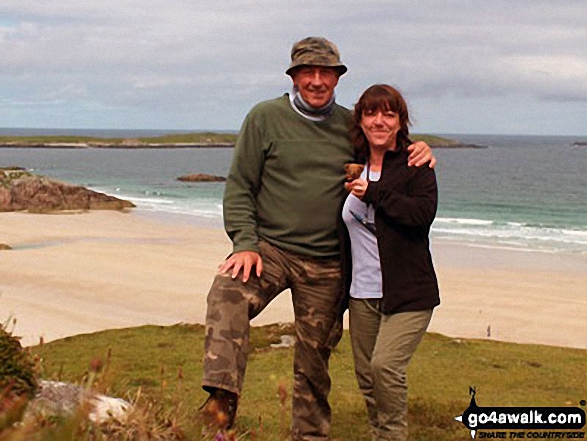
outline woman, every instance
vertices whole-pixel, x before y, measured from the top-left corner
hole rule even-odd
[[[406,104],[399,91],[387,85],[374,85],[364,92],[354,109],[354,124],[351,133],[358,157],[367,162],[361,176],[346,185],[350,193],[343,207],[343,220],[347,230],[343,263],[347,290],[350,295],[350,330],[357,380],[366,401],[373,440],[407,440],[407,390],[406,373],[409,362],[430,322],[433,308],[439,304],[438,286],[429,250],[429,230],[436,213],[437,203],[437,188],[434,170],[428,167],[407,167],[407,155],[409,118]]]

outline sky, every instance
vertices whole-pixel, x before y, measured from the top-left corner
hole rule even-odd
[[[398,87],[408,102],[414,133],[434,133],[553,135],[587,135],[587,2],[583,0],[424,0],[420,1],[370,0],[277,1],[273,0],[2,0],[0,7],[0,127],[124,129],[237,130],[253,104],[282,95],[291,89],[291,79],[284,73],[289,64],[292,44],[307,36],[324,36],[336,44],[348,69],[336,89],[338,103],[350,108],[369,85],[382,82]]]

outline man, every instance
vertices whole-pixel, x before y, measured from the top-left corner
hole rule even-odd
[[[203,415],[226,415],[216,419],[215,424],[222,429],[233,426],[247,361],[250,320],[256,316],[282,291],[291,288],[296,332],[292,416],[292,439],[297,440],[328,440],[331,412],[327,399],[330,388],[328,362],[331,351],[341,336],[340,306],[342,302],[337,224],[344,195],[344,163],[353,162],[354,155],[349,136],[351,112],[335,103],[334,89],[347,69],[341,62],[337,47],[324,38],[309,37],[293,45],[290,68],[285,72],[293,78],[293,93],[256,105],[247,116],[238,137],[224,195],[224,226],[233,243],[233,253],[221,266],[208,296],[203,387],[211,395],[203,407]],[[421,143],[411,146],[410,163],[420,166],[434,159],[428,146]]]

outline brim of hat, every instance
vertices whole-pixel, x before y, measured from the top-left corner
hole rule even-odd
[[[340,76],[341,76],[346,73],[348,69],[345,65],[341,64],[335,65],[329,65],[323,64],[325,65],[317,64],[294,64],[296,65],[291,65],[286,71],[285,73],[291,76],[293,70],[300,67],[306,66],[310,66],[329,67],[336,69],[339,75]]]

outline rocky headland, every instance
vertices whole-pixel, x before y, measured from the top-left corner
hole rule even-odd
[[[432,135],[418,134],[414,134],[409,136],[412,142],[420,141],[424,141],[432,148],[468,149],[474,149],[487,148],[487,146],[483,145],[461,142],[460,140],[441,137]]]
[[[234,143],[228,142],[146,142],[129,140],[124,140],[120,142],[90,141],[58,142],[60,141],[50,142],[14,141],[0,141],[0,148],[48,148],[71,149],[101,148],[120,149],[139,149],[182,148],[201,148],[224,147],[234,147]]]
[[[437,144],[433,143],[428,145],[432,148],[438,148],[461,149],[482,149],[487,148],[487,146],[467,143],[453,142],[455,143],[445,143]]]
[[[44,213],[69,210],[119,210],[136,207],[131,202],[87,189],[83,187],[52,180],[43,176],[35,175],[19,167],[0,168],[0,212],[25,211],[36,213]]]
[[[230,133],[219,133],[206,132],[202,133],[171,134],[157,137],[139,138],[104,138],[85,136],[56,136],[52,135],[44,136],[0,136],[0,148],[44,148],[77,149],[97,148],[112,149],[150,149],[173,148],[199,148],[222,147],[233,147],[236,140],[236,134]]]
[[[225,177],[206,174],[190,174],[188,175],[181,176],[177,178],[178,181],[187,182],[222,182],[227,181]]]
[[[175,148],[233,148],[237,138],[237,133],[220,133],[207,132],[203,133],[192,133],[169,135],[150,138],[101,138],[82,136],[0,136],[0,148],[44,148],[77,149],[97,148],[112,149],[152,149]],[[486,146],[460,142],[460,141],[432,135],[418,134],[413,134],[409,137],[414,141],[422,140],[426,142],[433,148],[486,148]]]

